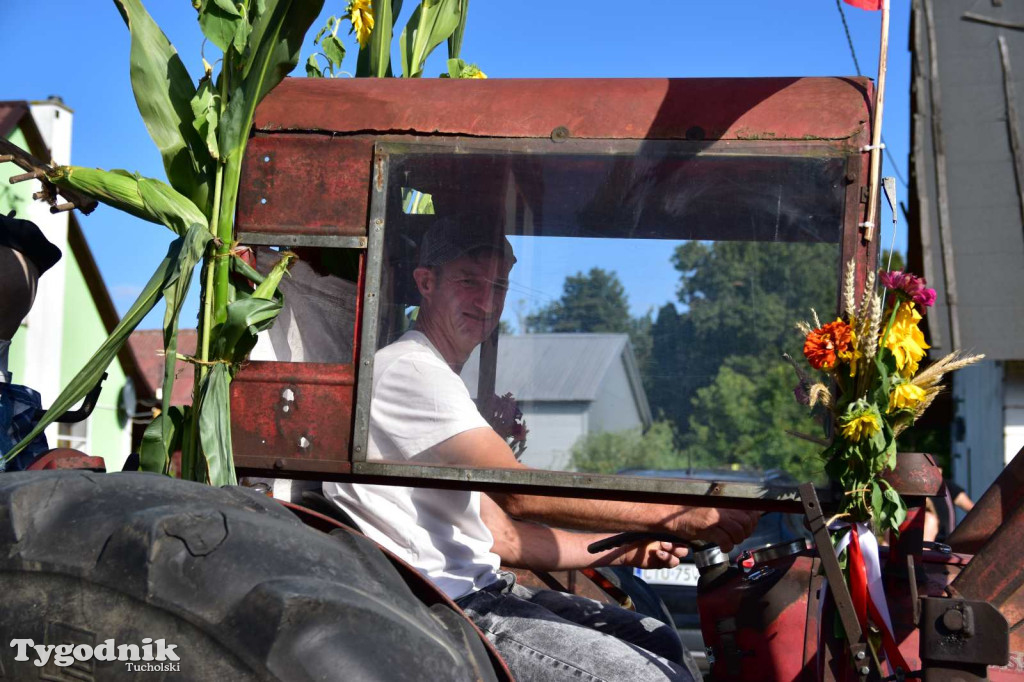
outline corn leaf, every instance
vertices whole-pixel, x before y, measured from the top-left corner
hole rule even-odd
[[[303,38],[322,7],[324,0],[267,0],[265,10],[257,16],[250,35],[248,48],[237,64],[237,73],[221,74],[230,78],[229,103],[220,122],[218,136],[221,155],[228,163],[225,173],[221,215],[228,221],[234,214],[241,160],[257,103],[294,68],[298,61]]]
[[[185,254],[202,249],[212,238],[209,231],[195,224],[182,236],[172,242],[165,257],[139,296],[111,334],[60,394],[39,422],[26,437],[4,456],[4,462],[16,455],[57,418],[85,396],[95,385],[135,328],[161,298],[163,291],[181,275],[180,265]]]
[[[231,447],[230,398],[228,365],[219,362],[207,374],[201,387],[201,404],[198,424],[201,444],[208,472],[210,484],[215,486],[232,485],[236,484],[236,480]]]
[[[283,307],[283,296],[277,288],[291,263],[297,256],[291,252],[285,252],[268,274],[264,277],[239,258],[234,261],[234,269],[244,276],[254,275],[250,279],[259,285],[248,295],[243,288],[238,289],[239,298],[227,305],[225,321],[215,329],[213,352],[212,356],[233,364],[244,361],[256,343],[258,333],[270,327]]]
[[[422,0],[403,30],[400,41],[404,77],[421,77],[426,59],[436,46],[446,40],[457,30],[462,12],[461,0]]]
[[[459,0],[460,8],[460,14],[458,26],[448,39],[448,54],[449,60],[460,58],[461,48],[468,15],[468,8],[469,0]]]
[[[210,78],[203,78],[195,96],[190,103],[194,117],[192,124],[203,140],[211,157],[215,159],[219,159],[219,149],[217,139],[217,126],[219,118],[220,104],[220,98],[214,87]]]
[[[207,218],[192,201],[162,181],[137,176],[122,170],[106,171],[98,169],[70,166],[60,166],[47,178],[56,185],[76,190],[112,207],[126,212],[147,221],[164,225],[181,236],[191,224],[198,224],[208,230]]]
[[[172,406],[166,411],[157,416],[147,427],[144,433],[140,448],[140,471],[169,474],[171,454],[182,447],[185,421],[191,406]],[[166,440],[168,432],[171,436]]]
[[[177,52],[143,6],[141,0],[113,0],[131,32],[130,70],[132,86],[140,113],[152,138],[160,150],[169,182],[178,191],[188,197],[198,206],[204,209],[208,207],[212,194],[212,176],[214,165],[201,138],[192,126],[193,116],[190,103],[196,92],[195,86]]]
[[[256,106],[262,98],[286,76],[297,64],[304,36],[322,8],[323,0],[266,0],[265,10],[256,16],[246,52],[221,76],[229,78],[228,87],[229,102],[220,121],[218,138],[221,156],[224,163],[221,204],[218,223],[211,228],[225,243],[231,239],[243,155]],[[219,260],[214,273],[214,291],[213,318],[216,323],[223,323],[230,292],[227,262]]]
[[[180,477],[184,480],[202,482],[207,482],[207,468],[204,462],[200,461],[197,451],[198,442],[194,435],[198,423],[197,412],[199,406],[193,405],[185,410],[181,430],[182,435],[181,444],[181,466]]]
[[[164,353],[164,372],[161,396],[161,416],[169,414],[171,409],[170,403],[174,387],[179,317],[192,280],[192,275],[196,265],[202,257],[207,242],[196,240],[185,245],[181,251],[176,265],[179,275],[168,281],[162,292],[166,306],[163,329]],[[165,455],[161,472],[169,474],[170,458],[174,450],[172,446],[175,433],[174,424],[168,419],[162,419],[160,424],[162,445]]]
[[[370,39],[365,48],[360,49],[357,61],[356,77],[392,77],[391,58],[391,46],[393,38],[393,29],[401,10],[403,0],[377,0],[372,6],[374,17],[374,28],[370,35]]]

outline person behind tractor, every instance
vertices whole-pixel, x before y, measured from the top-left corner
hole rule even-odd
[[[16,218],[13,211],[8,215],[0,214],[0,312],[0,460],[31,431],[41,410],[41,398],[38,392],[26,386],[13,383],[13,376],[8,370],[8,355],[11,342],[34,303],[39,277],[61,259],[61,250],[49,241],[33,222]],[[9,462],[0,462],[0,471],[13,471],[25,469],[39,456],[49,450],[45,434],[39,434],[22,452]]]
[[[569,594],[523,587],[500,565],[547,571],[614,565],[654,568],[675,567],[687,551],[683,545],[664,542],[640,542],[594,555],[586,547],[613,531],[661,531],[717,544],[726,552],[750,534],[758,518],[755,512],[650,504],[329,482],[324,484],[324,494],[349,514],[365,534],[416,567],[457,603],[494,644],[517,679],[538,681],[569,679],[630,680],[689,680],[700,673],[683,665],[684,651],[673,628],[650,617]],[[422,300],[414,328],[375,354],[368,445],[368,459],[500,469],[526,468],[480,414],[459,374],[471,353],[498,326],[515,257],[507,238],[449,218],[441,218],[425,233],[413,277]]]

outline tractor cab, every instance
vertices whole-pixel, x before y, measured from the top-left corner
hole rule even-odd
[[[678,477],[678,470],[700,466],[770,471],[812,460],[827,432],[790,398],[796,377],[782,355],[801,351],[791,324],[812,314],[832,315],[840,302],[840,283],[849,270],[858,288],[875,263],[876,245],[858,226],[865,216],[871,89],[867,79],[773,78],[766,79],[514,80],[499,81],[287,80],[260,105],[246,156],[237,220],[237,241],[254,248],[258,268],[268,267],[283,249],[296,250],[310,277],[291,277],[292,303],[231,386],[235,420],[232,432],[236,465],[244,472],[303,478],[701,503],[713,494],[717,505],[800,511],[793,486]],[[366,456],[374,354],[414,325],[419,294],[413,280],[424,232],[441,217],[507,238],[515,254],[500,326],[467,361],[461,376],[487,417],[506,420],[508,439],[530,471],[484,470],[381,460]],[[603,455],[614,438],[635,445],[627,458]],[[821,474],[795,465],[803,479]],[[747,405],[746,413],[730,415],[731,405]],[[628,469],[644,469],[648,475],[617,474]],[[324,289],[339,301],[326,307]]]

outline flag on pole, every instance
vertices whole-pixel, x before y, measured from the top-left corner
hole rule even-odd
[[[872,11],[877,11],[882,10],[883,0],[843,0],[848,4],[861,9]]]

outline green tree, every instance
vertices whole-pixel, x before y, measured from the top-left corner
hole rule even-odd
[[[623,286],[615,273],[594,267],[586,274],[579,272],[566,278],[561,298],[540,309],[526,318],[527,333],[585,332],[594,333],[629,333],[631,325],[628,300]]]
[[[600,432],[589,434],[573,445],[570,464],[578,471],[593,473],[611,474],[627,469],[675,469],[686,465],[674,445],[674,435],[672,425],[666,421],[657,421],[644,433],[639,428],[616,432]]]
[[[794,374],[782,358],[783,351],[798,356],[801,342],[793,329],[795,321],[808,318],[812,306],[825,318],[835,310],[837,301],[838,263],[835,244],[727,242],[689,242],[677,248],[672,262],[680,273],[679,300],[684,312],[669,304],[660,309],[652,329],[651,386],[649,397],[653,410],[675,424],[683,452],[709,467],[733,464],[759,469],[781,467],[802,478],[821,468],[813,455],[820,447],[786,434],[787,429],[820,435],[820,430],[793,399]]]

